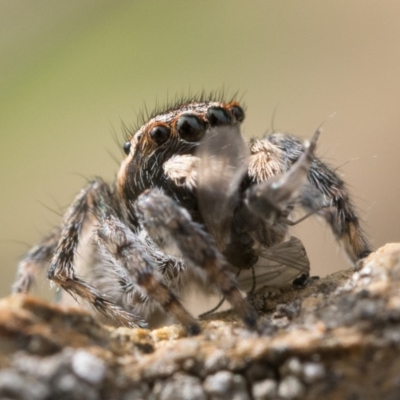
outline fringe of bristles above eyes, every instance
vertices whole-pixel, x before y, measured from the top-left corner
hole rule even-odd
[[[191,103],[216,102],[224,102],[229,103],[235,101],[239,101],[244,109],[246,107],[241,103],[241,98],[238,98],[238,92],[236,92],[230,96],[227,95],[224,88],[214,91],[203,91],[193,94],[189,92],[188,94],[180,96],[176,95],[171,99],[167,97],[165,102],[160,103],[156,100],[155,106],[149,109],[147,105],[143,104],[142,109],[136,113],[136,124],[127,126],[124,122],[121,122],[125,141],[131,138],[136,131],[149,120],[161,114],[168,113],[172,111],[178,110],[184,106]]]

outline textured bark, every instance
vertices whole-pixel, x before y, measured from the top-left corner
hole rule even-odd
[[[231,312],[215,314],[202,323],[202,335],[187,338],[181,327],[175,325],[151,331],[140,329],[116,328],[105,326],[83,311],[52,305],[32,297],[16,295],[3,299],[0,304],[0,399],[11,399],[164,399],[321,399],[399,399],[400,393],[400,244],[391,244],[383,247],[359,264],[357,270],[340,271],[300,289],[289,287],[274,292],[266,291],[255,294],[251,299],[261,313],[258,332],[246,330]]]

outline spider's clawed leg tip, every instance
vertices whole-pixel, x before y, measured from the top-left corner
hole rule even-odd
[[[256,329],[257,327],[257,316],[256,312],[252,310],[251,313],[250,313],[243,318],[243,321],[248,328],[252,329]]]
[[[193,336],[197,335],[201,333],[201,328],[199,324],[198,323],[194,323],[186,327],[186,331],[189,336]]]
[[[369,256],[372,252],[372,250],[367,250],[363,251],[360,255],[359,253],[359,260],[363,259]]]

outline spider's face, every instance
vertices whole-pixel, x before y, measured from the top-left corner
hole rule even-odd
[[[134,200],[143,190],[157,186],[162,186],[166,176],[167,161],[175,156],[186,156],[179,161],[185,160],[186,168],[192,167],[195,159],[193,155],[197,146],[204,136],[208,128],[220,125],[226,125],[243,122],[245,116],[243,108],[236,102],[225,103],[217,101],[205,101],[179,104],[151,118],[136,131],[123,146],[126,157],[122,164],[118,174],[117,185],[119,194],[125,199]],[[176,164],[173,168],[176,174]]]

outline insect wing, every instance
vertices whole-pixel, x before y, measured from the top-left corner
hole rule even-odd
[[[229,240],[230,228],[235,202],[235,195],[242,180],[247,171],[248,157],[248,150],[241,135],[239,125],[234,123],[234,125],[213,127],[207,130],[205,137],[200,144],[196,156],[200,158],[198,174],[198,183],[197,190],[200,210],[205,224],[210,232],[215,238],[220,249],[224,249],[226,244]]]
[[[305,248],[300,240],[292,236],[288,241],[281,243],[270,248],[264,248],[260,251],[258,260],[254,267],[254,277],[251,270],[242,271],[238,278],[240,290],[249,291],[253,286],[254,279],[256,282],[256,289],[265,286],[272,286],[277,287],[292,283],[294,279],[299,277],[304,274],[309,275],[310,269],[310,263]]]

